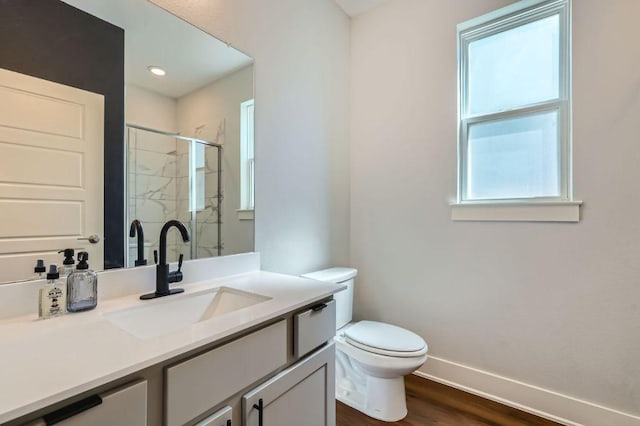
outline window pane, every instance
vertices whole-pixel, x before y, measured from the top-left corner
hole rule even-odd
[[[561,195],[560,188],[558,139],[558,111],[552,111],[520,117],[474,124],[469,126],[467,156],[467,200],[539,197],[557,197]]]
[[[205,169],[197,169],[195,177],[196,193],[196,203],[195,207],[197,211],[201,211],[205,209]]]
[[[247,120],[246,127],[247,135],[247,155],[248,159],[254,159],[254,106],[252,102],[247,108]]]
[[[534,103],[559,98],[559,15],[554,15],[549,17],[499,33],[470,43],[469,48],[468,91],[469,113],[474,115],[495,112]]]
[[[201,143],[195,143],[194,147],[195,163],[195,167],[198,168],[205,167],[205,145]]]
[[[241,104],[241,148],[240,152],[241,182],[241,209],[254,209],[254,173],[253,169],[254,161],[254,103],[252,99]]]
[[[192,168],[190,174],[190,192],[190,200],[191,210],[202,211],[205,207],[205,174],[207,162],[207,154],[206,145],[200,142],[192,141],[191,144]]]

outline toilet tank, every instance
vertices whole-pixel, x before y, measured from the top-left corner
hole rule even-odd
[[[333,295],[336,302],[336,330],[348,324],[352,319],[353,305],[354,279],[357,274],[357,270],[353,268],[339,267],[335,267],[305,274],[301,277],[322,281],[346,285],[348,288]]]

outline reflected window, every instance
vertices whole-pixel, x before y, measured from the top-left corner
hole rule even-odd
[[[191,141],[192,163],[192,168],[195,179],[192,184],[193,186],[191,208],[192,211],[201,211],[205,209],[205,175],[206,169],[205,144],[195,141]]]
[[[570,83],[569,0],[541,0],[512,5],[458,26],[459,46],[459,183],[458,198],[459,202],[495,200],[570,200]]]
[[[241,210],[254,210],[254,100],[252,99],[241,103],[241,130],[240,135],[241,139],[240,143],[241,149],[240,157],[241,161]]]

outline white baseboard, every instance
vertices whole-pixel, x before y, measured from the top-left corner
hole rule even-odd
[[[518,409],[563,424],[571,426],[640,426],[640,417],[622,412],[545,389],[467,366],[435,357],[430,356],[427,362],[414,374]]]

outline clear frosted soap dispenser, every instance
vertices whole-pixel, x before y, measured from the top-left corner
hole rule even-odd
[[[40,288],[39,295],[39,318],[45,318],[60,315],[65,313],[66,303],[66,287],[59,279],[59,273],[56,265],[52,263],[46,277],[48,281]]]
[[[78,252],[78,263],[75,270],[67,279],[67,310],[70,312],[75,312],[93,309],[97,304],[97,274],[93,271],[89,269],[87,252]]]
[[[58,252],[59,253],[63,253],[64,257],[63,266],[59,270],[60,275],[63,280],[74,272],[74,266],[75,262],[74,258],[75,250],[73,249],[65,249]]]

